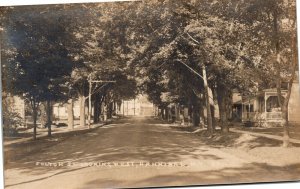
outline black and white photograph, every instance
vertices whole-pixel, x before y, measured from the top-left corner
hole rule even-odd
[[[296,7],[296,0],[144,0],[140,1],[126,1],[0,6],[1,113],[2,123],[4,187],[8,189],[76,189],[170,187],[290,182],[300,181],[300,97]]]

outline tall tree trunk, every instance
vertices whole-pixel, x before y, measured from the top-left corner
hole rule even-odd
[[[39,107],[40,113],[39,119],[40,121],[41,127],[43,127],[47,128],[47,106],[46,102],[42,102]]]
[[[99,102],[98,104],[95,100],[94,105],[94,110],[93,108],[94,112],[93,121],[94,124],[99,123],[100,119],[99,118]]]
[[[205,92],[206,105],[207,113],[207,128],[210,135],[212,135],[214,132],[212,119],[210,103],[209,97],[208,82],[207,83],[206,69],[204,65],[203,64],[202,68],[204,84]]]
[[[123,111],[122,109],[123,113],[123,117],[125,117],[125,101],[123,99]]]
[[[110,102],[109,107],[109,115],[110,113],[109,117],[112,118],[113,114],[113,110],[114,106],[113,102]]]
[[[107,117],[108,119],[112,118],[112,104],[110,101],[107,106]]]
[[[288,89],[287,94],[285,98],[282,103],[281,82],[280,73],[280,69],[277,70],[277,87],[276,85],[277,91],[278,101],[281,108],[282,123],[283,131],[283,147],[288,147],[290,144],[289,140],[290,140],[289,130],[288,115],[288,106],[291,94],[293,82],[295,78],[296,69],[297,65],[297,59],[295,47],[296,46],[295,43],[297,42],[293,42],[293,48],[294,52],[293,56],[293,60],[292,71],[291,69],[292,74],[288,84]]]
[[[227,133],[229,132],[228,121],[227,123],[228,118],[227,109],[227,91],[225,87],[221,84],[218,84],[217,87],[217,98],[219,107],[219,111],[221,127],[222,132]]]
[[[103,107],[103,121],[106,121],[107,119],[107,106],[106,102],[104,102]]]
[[[161,111],[161,117],[164,121],[165,117],[165,110],[162,106]]]
[[[73,130],[74,128],[74,118],[73,103],[73,99],[69,99],[68,102],[67,106],[68,120],[68,128],[69,130]]]
[[[104,111],[105,99],[105,95],[102,95],[99,106],[99,119],[100,121],[104,121]],[[124,107],[123,105],[123,109],[124,111]],[[125,116],[124,112],[123,113]]]
[[[122,102],[121,100],[119,101],[117,101],[117,110],[118,114],[121,114],[121,110]]]
[[[191,102],[192,106],[191,105],[192,113],[192,125],[195,126],[199,126],[200,118],[200,114],[199,103],[196,95],[194,94],[192,94]]]
[[[222,126],[222,131],[223,133],[227,133],[229,132],[228,117],[227,105],[227,101],[226,97],[222,99],[221,105],[223,110],[222,109],[223,113],[223,116],[221,120]]]
[[[202,128],[204,128],[204,124],[205,122],[204,119],[205,121],[204,116],[205,118],[204,113],[204,107],[203,102],[204,104],[203,99],[204,98],[201,98],[199,104],[199,118],[200,116],[199,121],[201,129]]]
[[[214,105],[210,104],[211,114],[212,122],[212,126],[214,132],[216,128],[216,126],[215,128],[216,124],[215,109]]]
[[[284,99],[282,99],[281,86],[281,79],[280,70],[281,69],[277,68],[277,81],[276,83],[278,104],[280,105],[281,109],[281,116],[282,118],[281,125],[283,128],[283,147],[288,147],[290,143],[289,140],[290,138],[288,124],[288,104],[290,96],[291,90],[291,86],[288,87],[288,94],[286,98]],[[292,80],[291,80],[289,84],[290,85],[292,85]],[[294,72],[292,75],[294,76]],[[279,59],[278,57],[277,62]]]
[[[47,120],[48,136],[49,137],[53,136],[52,135],[51,131],[52,119],[51,120],[52,114],[52,110],[51,101],[49,100],[47,100],[46,105]]]
[[[175,122],[180,120],[180,118],[179,105],[177,104],[175,104]]]
[[[97,95],[95,96],[94,105],[94,113],[93,122],[95,123],[99,123],[100,121],[100,117],[99,119],[100,115],[100,111],[101,105],[100,107],[101,96]]]
[[[278,36],[279,30],[279,25],[278,23],[280,19],[278,13],[277,9],[274,9],[273,16],[273,29],[274,33],[273,37],[275,41],[276,57],[276,62],[275,62],[277,82],[276,83],[278,102],[281,108],[282,123],[283,131],[283,147],[288,147],[290,142],[289,143],[290,135],[289,137],[288,118],[288,105],[291,93],[292,86],[295,75],[295,73],[297,65],[297,58],[296,31],[292,30],[291,44],[292,48],[292,68],[291,73],[292,75],[289,81],[288,90],[286,98],[285,98],[282,103],[281,97],[282,99],[281,88],[281,62],[280,47],[279,34]],[[296,16],[294,12],[293,16],[289,18],[294,21],[293,25],[291,29],[295,29],[296,24],[296,20],[295,22]],[[290,1],[288,1],[289,7],[290,5]]]
[[[116,116],[117,112],[117,104],[115,100],[114,100],[112,104],[112,115],[115,116]]]
[[[283,126],[284,124],[283,139],[283,147],[288,147],[289,145],[289,141],[290,137],[289,132],[288,111],[288,106],[291,94],[293,83],[296,75],[296,71],[298,63],[297,49],[297,45],[296,26],[296,13],[291,5],[292,1],[288,1],[289,8],[289,12],[292,13],[289,17],[293,22],[292,27],[293,27],[291,40],[292,52],[292,62],[291,77],[288,84],[288,90],[287,95],[283,104],[282,109],[282,116],[284,117],[284,121]],[[290,9],[291,7],[291,11]]]
[[[158,107],[158,117],[162,118],[162,108]]]
[[[165,120],[169,121],[169,108],[167,106],[165,109]]]
[[[227,94],[225,103],[226,105],[226,116],[227,120],[232,119],[233,107],[232,95],[232,91],[228,91],[227,89]]]
[[[193,125],[194,126],[196,127],[199,126],[200,119],[200,115],[199,110],[200,110],[198,105],[194,105],[193,108],[192,112],[192,116],[193,120],[192,119]]]
[[[81,95],[80,97],[79,95],[80,109],[80,127],[85,127],[86,122],[85,118],[86,120],[85,115],[85,96]]]
[[[289,142],[290,138],[289,128],[288,119],[288,111],[287,107],[283,106],[282,112],[282,116],[283,122],[282,120],[283,128],[283,147],[288,147],[290,144],[290,140]]]
[[[293,56],[292,63],[293,63],[291,71],[292,74],[289,81],[288,86],[288,91],[286,96],[283,100],[282,98],[281,87],[281,83],[280,64],[280,55],[278,52],[277,57],[277,61],[278,65],[277,67],[277,71],[276,76],[277,74],[277,79],[276,86],[277,90],[278,104],[279,104],[281,108],[281,112],[282,122],[281,122],[283,129],[283,147],[288,147],[290,144],[289,140],[290,140],[289,130],[288,117],[288,106],[291,94],[292,87],[295,76],[297,64],[297,59],[296,42],[294,39],[292,42]],[[295,39],[295,37],[292,38]]]
[[[33,113],[33,140],[36,140],[37,130],[37,110],[38,108],[36,103],[34,99],[31,104],[32,105]]]

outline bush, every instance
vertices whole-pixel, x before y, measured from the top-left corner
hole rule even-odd
[[[17,134],[17,128],[23,125],[22,120],[22,119],[18,113],[14,112],[7,111],[3,111],[3,134],[6,136],[13,136]]]

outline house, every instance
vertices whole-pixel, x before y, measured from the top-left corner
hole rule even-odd
[[[233,95],[233,119],[238,121],[245,122],[249,121],[254,122],[261,126],[268,125],[278,125],[282,121],[281,112],[281,108],[278,103],[277,90],[276,88],[269,88],[271,89],[266,89],[259,91],[253,96],[243,96],[236,92]],[[298,76],[297,79],[294,80],[291,91],[291,94],[288,106],[288,119],[290,123],[296,124],[300,123],[300,114],[299,116],[300,108],[300,92]],[[288,91],[283,88],[281,91],[282,93],[282,101],[287,95]]]
[[[67,120],[68,119],[67,104],[63,103],[56,103],[54,104],[53,105],[52,113],[53,115],[53,121]],[[78,100],[77,100],[73,102],[73,109],[74,119],[79,119],[80,115],[80,104]],[[88,108],[86,106],[85,112],[89,111],[88,110]]]

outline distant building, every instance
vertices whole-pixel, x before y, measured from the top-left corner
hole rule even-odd
[[[146,96],[144,95],[140,95],[135,99],[124,101],[122,101],[121,106],[116,105],[116,114],[120,115],[129,116],[153,116],[154,114],[154,108],[153,104],[148,101]],[[68,116],[67,108],[67,104],[59,103],[57,103],[53,105],[53,121],[61,122],[63,120],[67,120]],[[74,101],[73,107],[74,117],[75,119],[79,119],[80,115],[80,105],[79,101]],[[87,105],[85,111],[87,115],[88,109]],[[92,114],[92,118],[94,112],[92,106]]]
[[[121,105],[118,109],[117,114],[128,116],[154,116],[155,107],[154,106],[151,102],[149,102],[146,95],[140,95],[135,99],[124,101],[123,100]]]
[[[67,120],[68,119],[67,104],[59,103],[55,103],[53,106],[52,112],[54,121],[65,120]],[[79,119],[80,113],[80,104],[78,100],[73,102],[73,109],[74,119]],[[88,107],[86,107],[86,112],[88,112]]]

